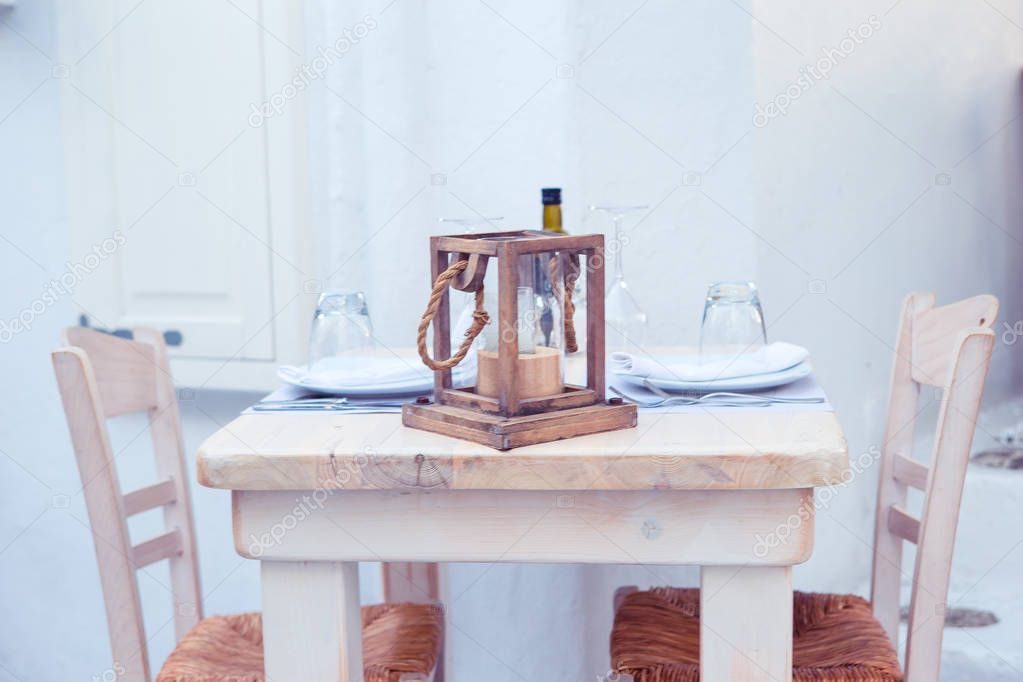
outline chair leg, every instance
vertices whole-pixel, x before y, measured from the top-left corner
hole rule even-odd
[[[445,645],[445,642],[442,640],[441,646],[436,665],[435,664],[431,682],[444,682]],[[445,635],[446,633],[446,627],[445,629]]]

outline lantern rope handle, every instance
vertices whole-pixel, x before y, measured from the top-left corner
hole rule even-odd
[[[429,356],[427,348],[427,330],[439,307],[441,299],[451,280],[468,267],[468,260],[458,260],[437,277],[418,327],[417,340],[418,353],[424,364],[434,370],[444,370],[451,369],[465,358],[476,338],[490,321],[490,317],[484,307],[484,288],[481,282],[475,293],[475,306],[472,323],[465,333],[465,339],[456,353],[446,360],[435,360]]]
[[[576,306],[573,300],[573,290],[581,274],[581,267],[578,254],[574,254],[569,257],[564,279],[564,298],[565,340],[566,352],[571,353],[578,351],[577,335],[574,320]]]
[[[574,321],[576,307],[573,298],[573,290],[581,274],[581,268],[578,254],[570,254],[566,260],[566,270],[562,279],[563,283],[563,294],[559,296],[557,286],[559,270],[557,256],[550,259],[548,276],[554,290],[555,296],[563,300],[564,308],[564,329],[565,351],[572,354],[578,350],[577,334]]]

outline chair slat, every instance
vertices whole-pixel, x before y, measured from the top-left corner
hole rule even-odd
[[[920,383],[943,388],[949,380],[951,369],[959,351],[958,337],[961,330],[972,328],[991,328],[998,313],[998,299],[990,295],[980,295],[943,306],[931,308],[919,314],[913,322],[912,378]]]
[[[920,530],[920,520],[916,518],[898,506],[892,506],[889,511],[888,522],[888,527],[891,532],[901,538],[915,544],[918,542]]]
[[[132,560],[136,568],[141,568],[161,560],[181,555],[182,549],[182,540],[180,530],[176,529],[137,545],[132,548]]]
[[[926,490],[928,477],[930,469],[927,466],[908,457],[899,453],[895,453],[893,460],[893,475],[895,479],[904,484],[919,490]]]
[[[101,399],[103,416],[107,419],[124,414],[151,410],[157,406],[158,397],[157,384],[157,373],[159,369],[154,349],[151,345],[131,341],[83,327],[71,327],[64,330],[63,339],[67,345],[81,348],[87,354]]]
[[[124,514],[130,516],[175,502],[177,498],[176,482],[170,478],[159,483],[130,492],[123,496]]]

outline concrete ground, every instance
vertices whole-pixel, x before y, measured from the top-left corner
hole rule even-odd
[[[942,651],[942,682],[982,681],[986,682],[1023,681],[1023,522],[1023,470],[996,469],[971,464],[967,476],[958,531],[949,598],[949,606],[988,610],[999,618],[998,624],[974,628],[946,626]]]

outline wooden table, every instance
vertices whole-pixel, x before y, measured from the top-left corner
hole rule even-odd
[[[638,428],[503,451],[403,427],[397,414],[284,413],[243,415],[209,438],[198,452],[198,476],[202,485],[232,490],[235,545],[241,555],[262,561],[264,642],[269,680],[362,680],[357,561],[444,562],[554,562],[608,564],[686,564],[702,566],[701,659],[704,680],[782,680],[791,678],[792,614],[791,566],[809,558],[813,544],[813,487],[838,483],[848,463],[844,436],[833,412],[771,407],[673,413],[641,411]]]

